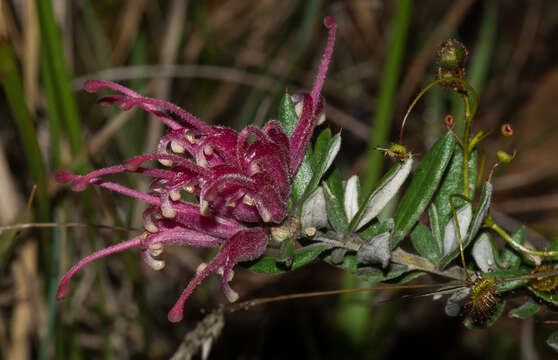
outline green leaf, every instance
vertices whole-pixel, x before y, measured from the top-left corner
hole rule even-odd
[[[313,168],[316,169],[319,164],[327,151],[328,146],[331,139],[331,131],[328,127],[319,134],[317,138],[314,146],[313,163]]]
[[[415,248],[419,254],[427,259],[432,263],[436,263],[439,259],[441,255],[440,249],[437,243],[432,234],[426,226],[419,222],[415,227],[411,233],[411,240]]]
[[[366,266],[357,268],[354,273],[358,278],[365,281],[374,282],[381,282],[389,280],[395,279],[408,272],[408,268],[404,265],[396,264],[391,263],[386,270],[382,270],[381,268],[373,266]]]
[[[403,239],[412,228],[427,206],[436,190],[451,157],[455,146],[455,140],[452,134],[448,132],[444,135],[435,143],[416,169],[409,186],[402,198],[395,220],[395,229],[391,239],[391,248],[395,248]]]
[[[329,129],[325,129],[318,137],[315,147],[314,156],[314,160],[313,175],[305,190],[304,194],[301,199],[303,201],[317,188],[321,180],[338,153],[341,145],[341,138],[339,133],[332,137]]]
[[[444,231],[442,252],[444,256],[455,251],[459,251],[460,246],[459,243],[460,237],[462,241],[464,241],[472,219],[472,206],[468,202],[464,207],[456,211],[456,216],[449,221],[446,225]]]
[[[441,229],[441,225],[439,219],[438,212],[437,208],[434,203],[431,203],[429,209],[429,219],[431,231],[439,249],[443,249],[443,230]]]
[[[305,153],[303,160],[293,180],[292,187],[292,195],[294,203],[298,203],[305,191],[313,175],[313,159],[311,146],[308,146]],[[279,120],[286,134],[290,135],[298,121],[298,116],[296,115],[295,106],[291,99],[289,94],[285,93],[281,100],[279,107]]]
[[[365,201],[360,208],[352,220],[349,227],[350,231],[354,231],[358,230],[376,217],[393,197],[403,184],[412,169],[413,158],[410,155],[403,164],[399,162],[383,177],[376,189],[367,196]]]
[[[482,274],[484,275],[482,276],[488,278],[493,278],[498,280],[495,289],[496,293],[500,294],[503,293],[508,292],[521,287],[527,284],[529,280],[525,279],[505,280],[507,279],[529,274],[527,270],[522,269],[520,270],[500,270]]]
[[[281,244],[279,255],[277,259],[279,261],[284,263],[288,267],[292,266],[293,258],[295,250],[294,249],[294,239],[291,238],[286,240]]]
[[[551,333],[549,337],[547,338],[546,343],[546,344],[554,350],[558,352],[558,331],[554,331],[556,332]]]
[[[387,268],[383,270],[379,267],[375,266],[362,266],[358,263],[356,254],[352,253],[344,256],[343,262],[335,263],[332,260],[331,255],[326,256],[323,260],[333,265],[346,271],[347,271],[365,281],[372,282],[378,282],[390,280],[398,278],[409,271],[405,265],[390,263]]]
[[[359,209],[361,201],[360,196],[360,184],[358,176],[354,175],[347,180],[345,185],[344,202],[345,213],[349,222],[350,223],[357,213]]]
[[[486,181],[481,191],[481,196],[479,204],[477,208],[474,213],[472,221],[466,236],[463,240],[463,249],[466,249],[478,232],[483,222],[490,205],[491,196],[492,192],[492,184]],[[444,256],[440,261],[438,266],[440,270],[444,268],[459,254],[460,249],[458,248]]]
[[[287,267],[283,264],[277,262],[277,258],[270,256],[264,256],[253,262],[247,263],[250,270],[257,273],[270,274],[279,274],[293,270],[294,270],[312,261],[328,248],[328,245],[315,244],[296,250],[292,257],[292,264],[290,268]]]
[[[433,203],[437,209],[440,228],[443,238],[443,232],[446,225],[452,216],[450,201],[450,197],[455,194],[464,195],[463,170],[463,152],[461,147],[457,146],[454,152],[450,163],[434,199]],[[470,155],[469,166],[469,198],[473,200],[476,179],[477,167],[477,161],[476,150]],[[464,204],[464,200],[457,197],[453,197],[453,202],[456,209],[461,208]]]
[[[558,296],[554,296],[556,295],[552,292],[549,292],[538,290],[531,286],[526,287],[534,294],[539,298],[551,304],[558,306]]]
[[[535,301],[530,297],[524,304],[518,307],[511,310],[507,315],[512,318],[522,319],[526,319],[532,316],[538,312],[542,305]]]
[[[344,189],[337,168],[328,175],[328,176],[323,186],[324,190],[324,194],[326,201],[329,222],[337,233],[346,233],[348,229],[348,223],[344,207]]]
[[[502,251],[500,257],[500,266],[506,269],[515,270],[519,269],[521,262],[521,258],[518,253],[514,250],[506,246]],[[522,226],[512,234],[512,238],[517,242],[521,244],[525,243],[525,228],[526,227]]]
[[[282,125],[283,129],[287,135],[290,135],[296,126],[297,122],[299,120],[295,110],[295,106],[289,94],[285,93],[281,99],[279,106],[279,121]]]
[[[472,255],[477,265],[484,273],[493,271],[498,269],[498,253],[492,237],[488,232],[482,232],[475,242],[472,251]]]
[[[371,223],[366,226],[358,232],[359,237],[368,242],[373,238],[379,234],[387,232],[392,233],[394,226],[394,221],[391,217],[382,222]]]

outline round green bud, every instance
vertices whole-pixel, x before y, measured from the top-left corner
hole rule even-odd
[[[502,150],[498,150],[497,153],[497,157],[500,163],[505,163],[505,164],[509,163],[514,159],[515,155],[516,154],[511,155],[506,152]]]
[[[452,71],[464,67],[468,54],[466,47],[460,42],[454,39],[450,39],[443,43],[438,52],[438,63],[441,68]]]

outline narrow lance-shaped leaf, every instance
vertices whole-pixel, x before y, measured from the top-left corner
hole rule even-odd
[[[357,255],[357,259],[359,263],[364,264],[380,264],[382,268],[386,268],[388,266],[391,256],[389,245],[389,241],[390,233],[384,233],[376,236],[368,243],[364,245],[358,250]]]
[[[476,236],[483,222],[490,205],[491,196],[492,192],[492,184],[486,181],[481,191],[481,196],[480,201],[477,208],[474,213],[472,221],[466,236],[463,240],[463,250],[467,247]],[[450,252],[445,254],[443,258],[440,261],[438,267],[441,269],[445,268],[459,253],[459,248],[457,248]]]
[[[319,135],[315,145],[313,175],[305,190],[305,192],[301,199],[301,200],[305,200],[311,192],[312,193],[317,187],[319,183],[338,153],[341,145],[341,138],[339,133],[332,137],[329,129],[326,129]]]
[[[423,213],[437,188],[452,155],[455,145],[455,140],[452,134],[448,132],[439,139],[432,147],[418,166],[412,178],[411,182],[400,203],[395,220],[395,229],[391,238],[391,248],[395,248],[403,239],[412,228],[422,213]]]
[[[489,233],[483,232],[478,238],[475,242],[472,251],[472,255],[478,267],[484,272],[488,272],[495,271],[498,267],[497,251],[492,238]]]
[[[313,260],[329,247],[329,246],[321,244],[314,244],[309,246],[296,250],[292,256],[292,263],[290,268],[277,262],[277,258],[270,256],[264,256],[249,265],[248,269],[256,273],[271,274],[279,274],[293,270],[294,270],[312,261]]]
[[[459,249],[459,237],[463,243],[464,242],[468,229],[472,219],[472,207],[468,202],[464,207],[458,210],[456,214],[458,219],[452,218],[445,228],[443,242],[443,254],[446,255],[455,251]],[[457,232],[459,227],[459,233]]]
[[[329,175],[323,185],[327,208],[328,219],[334,230],[339,233],[346,233],[348,229],[348,224],[344,206],[344,192],[343,185],[340,179],[338,171],[334,170]]]
[[[358,176],[354,175],[347,180],[345,185],[344,204],[345,211],[347,219],[350,223],[359,210],[360,202],[360,185]]]
[[[433,237],[436,242],[441,254],[441,250],[443,247],[443,233],[442,226],[440,223],[437,207],[434,203],[431,203],[429,208],[429,212],[428,212],[431,231]]]
[[[463,166],[463,150],[457,145],[447,170],[434,197],[433,204],[436,208],[438,213],[438,218],[442,235],[446,225],[452,216],[450,202],[450,197],[453,197],[453,202],[456,209],[463,207],[464,200],[454,195],[464,195]],[[477,160],[476,151],[471,153],[469,164],[469,181],[468,198],[474,199],[474,193],[477,169]]]
[[[540,309],[542,305],[530,298],[524,304],[516,308],[511,310],[507,315],[512,318],[522,319],[526,319],[536,314]]]
[[[327,212],[326,201],[323,189],[319,186],[306,200],[302,206],[301,217],[301,225],[303,230],[312,227],[317,229],[327,227],[328,225],[328,219]]]
[[[412,155],[411,155],[402,163],[397,163],[383,178],[380,182],[379,186],[368,196],[366,200],[352,220],[349,229],[352,231],[357,231],[377,216],[381,211],[394,196],[401,187],[408,176],[412,168],[413,160]]]
[[[521,262],[521,258],[517,252],[513,249],[507,246],[502,250],[500,257],[501,266],[506,269],[514,270],[519,269]],[[524,244],[525,240],[525,227],[521,226],[512,234],[512,238],[519,244]]]
[[[436,263],[439,259],[441,255],[441,251],[439,246],[432,234],[426,226],[420,223],[418,223],[415,227],[411,233],[411,240],[415,248],[419,254],[427,259],[432,263]]]

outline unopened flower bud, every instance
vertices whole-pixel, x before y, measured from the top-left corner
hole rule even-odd
[[[498,150],[497,153],[497,157],[500,163],[504,163],[506,164],[511,162],[514,158],[515,157],[515,153],[511,155],[506,152],[502,150]]]
[[[453,77],[463,79],[465,75],[465,67],[468,56],[468,52],[465,46],[460,42],[451,38],[441,45],[438,51],[437,58],[438,66],[437,75],[437,79],[444,79]],[[442,82],[442,85],[447,88],[459,91],[463,90],[461,85],[456,81],[449,80],[446,82]]]
[[[454,123],[454,118],[451,114],[447,114],[444,118],[444,122],[447,127],[453,127]]]
[[[468,52],[466,47],[460,42],[454,39],[450,39],[443,43],[438,52],[438,65],[443,69],[452,71],[459,70],[459,68],[464,68],[466,62],[468,57]]]
[[[509,137],[513,135],[513,129],[509,123],[508,123],[501,125],[501,134],[506,137]]]

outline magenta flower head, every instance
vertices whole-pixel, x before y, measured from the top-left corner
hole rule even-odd
[[[138,107],[159,118],[169,129],[161,139],[156,153],[134,157],[119,165],[97,170],[85,175],[76,175],[61,171],[56,172],[55,179],[60,183],[70,183],[73,190],[80,191],[93,184],[145,201],[150,205],[143,215],[145,232],[139,236],[99,251],[83,259],[71,268],[61,281],[57,293],[57,299],[63,298],[67,292],[68,281],[80,268],[96,259],[133,247],[139,247],[144,261],[155,270],[163,269],[165,263],[158,258],[166,244],[221,248],[209,264],[200,264],[197,272],[168,314],[169,321],[176,322],[181,320],[185,301],[200,282],[213,271],[222,275],[222,289],[230,302],[237,300],[238,294],[228,286],[233,276],[233,268],[236,263],[255,259],[261,256],[269,242],[265,223],[281,224],[286,218],[291,186],[311,137],[322,107],[320,93],[333,49],[336,24],[334,18],[326,17],[324,22],[329,31],[328,43],[311,94],[302,94],[303,108],[299,120],[290,136],[286,135],[279,122],[270,120],[262,130],[250,125],[239,133],[226,127],[207,125],[179,107],[166,102],[144,97],[118,84],[101,81],[87,81],[84,86],[86,91],[95,92],[101,88],[108,88],[121,93],[100,99],[100,105],[116,105],[123,110]],[[101,179],[105,175],[123,172],[141,173],[154,178],[147,194]],[[183,191],[194,194],[199,200],[197,204],[180,199]],[[154,168],[143,165],[155,159],[167,169]],[[168,113],[173,113],[184,121],[176,122]]]

